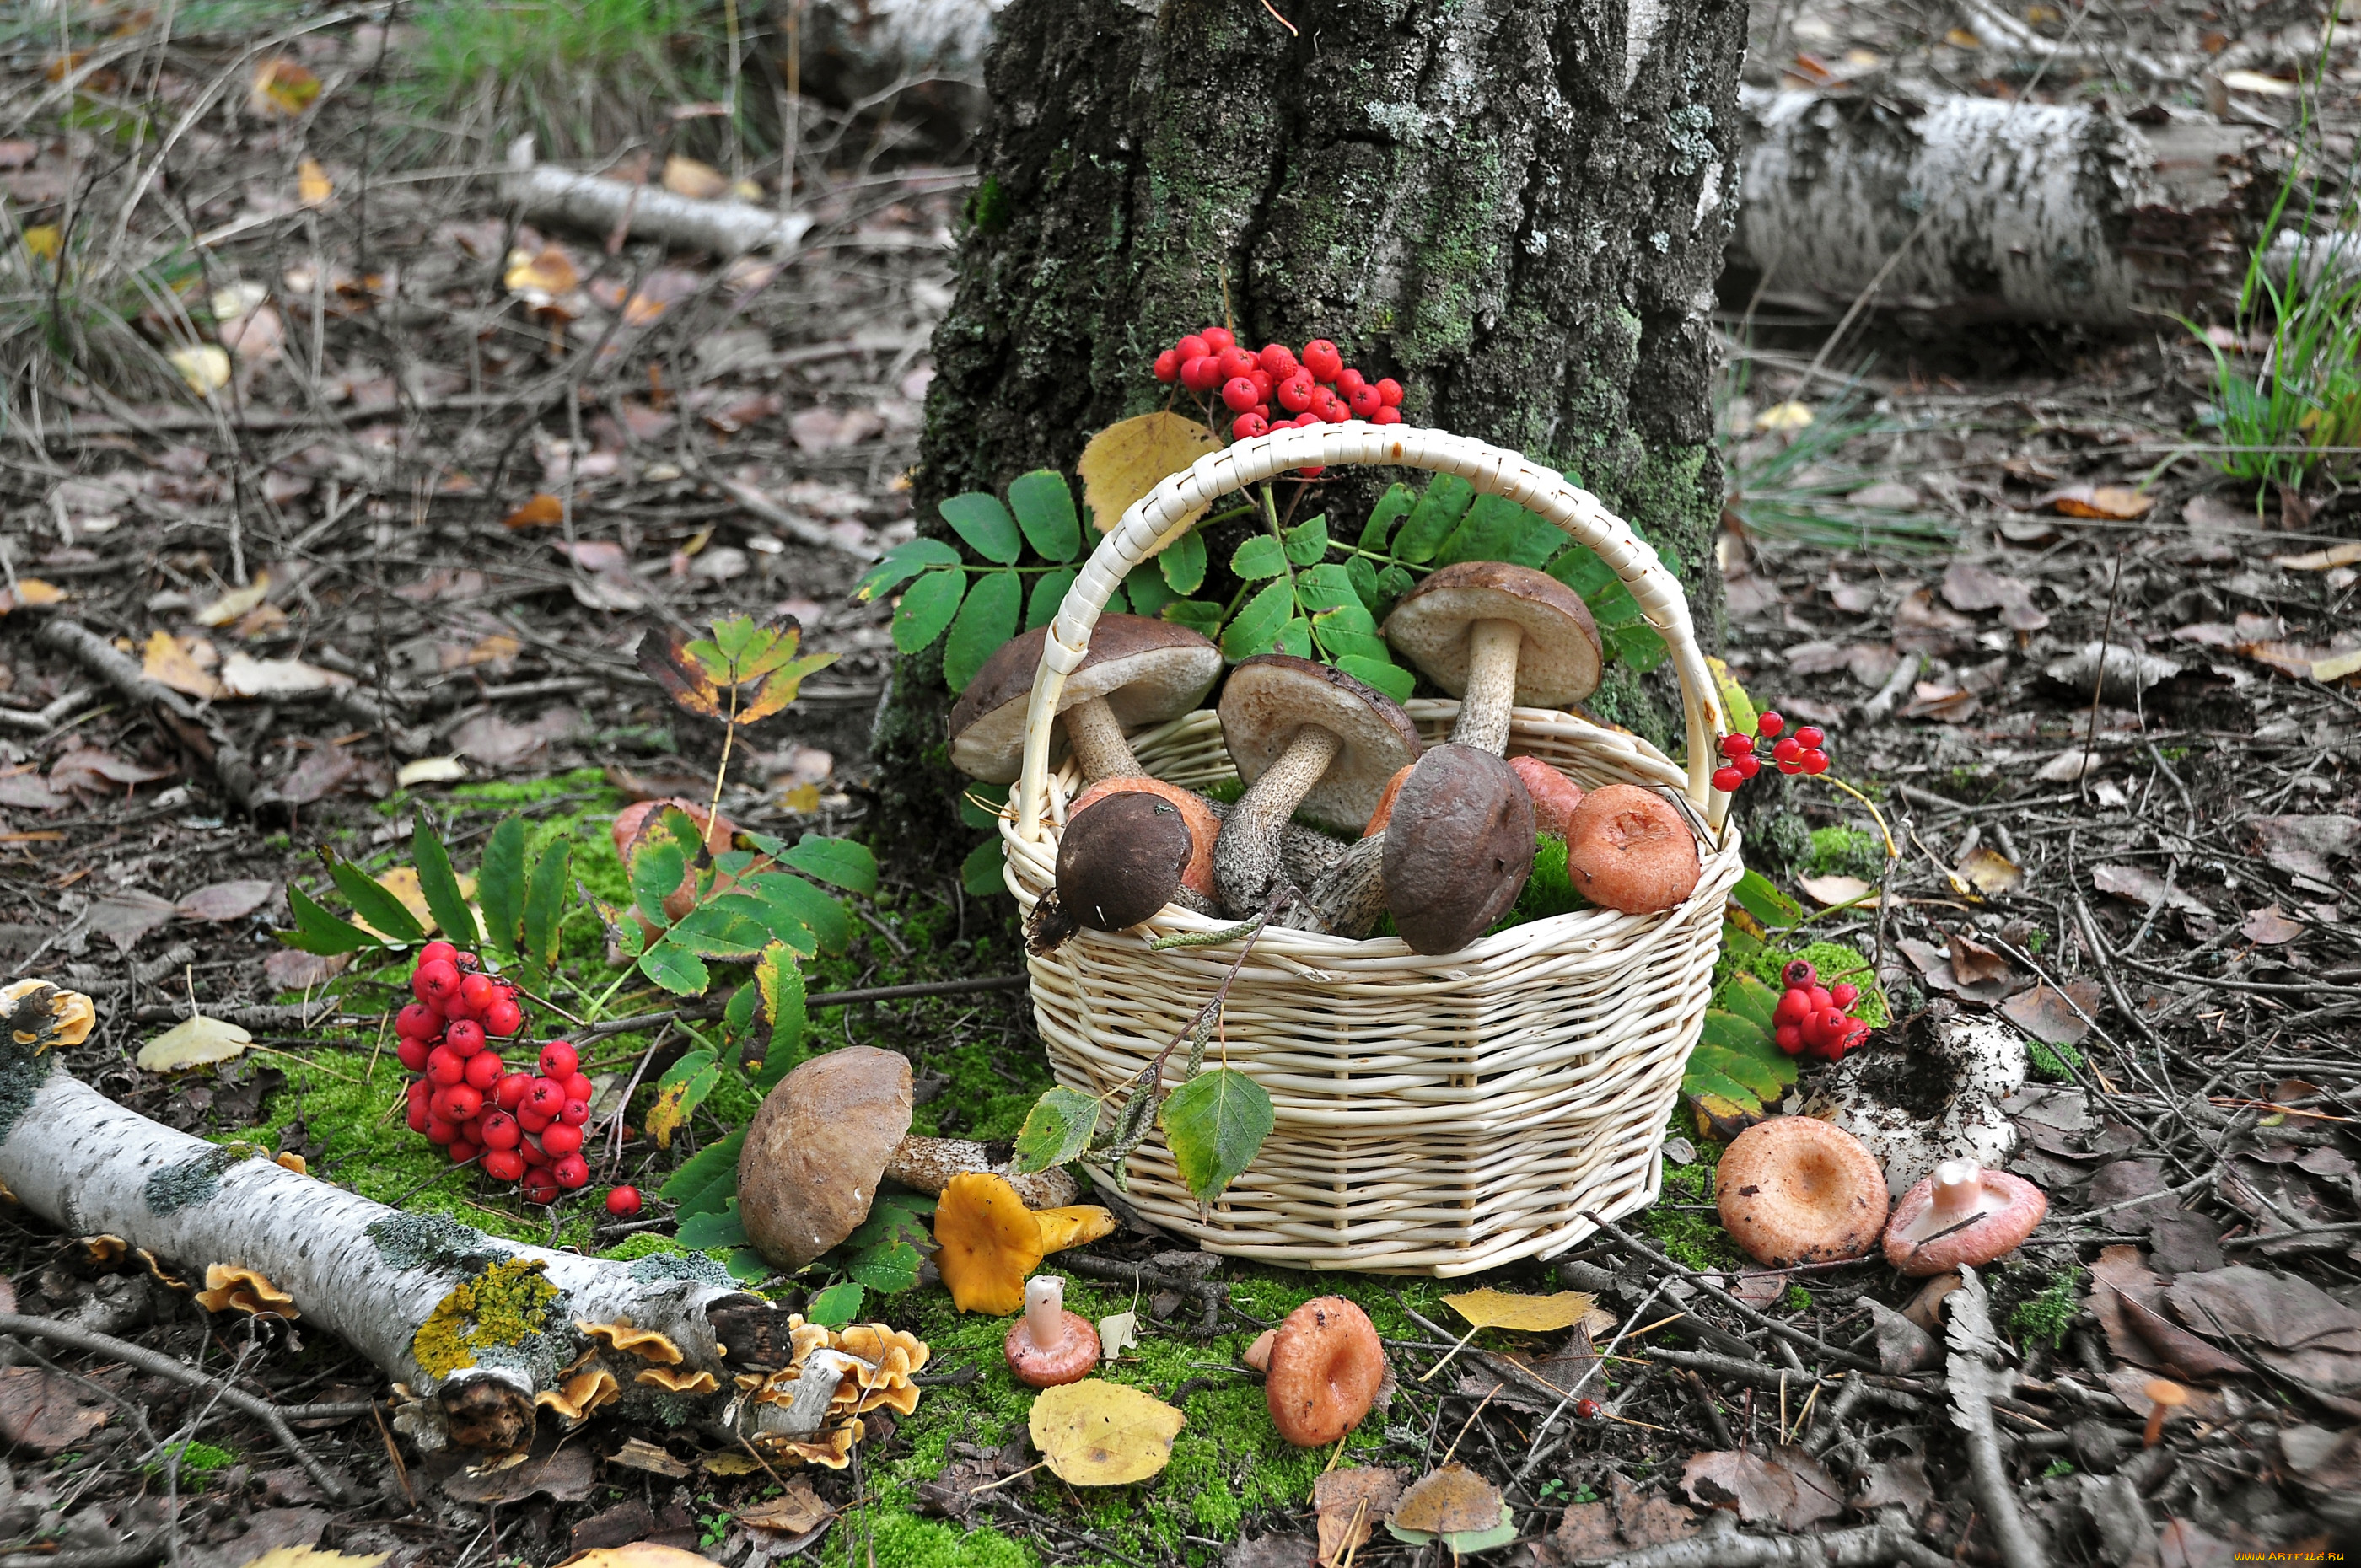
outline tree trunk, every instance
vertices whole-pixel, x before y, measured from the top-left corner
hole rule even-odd
[[[1479,436],[1564,469],[1640,528],[1691,587],[1704,628],[1719,624],[1719,584],[1708,553],[1723,480],[1711,441],[1712,287],[1734,212],[1741,127],[1734,94],[1746,13],[1741,0],[1546,0],[1532,4],[1274,0],[1296,35],[1251,0],[1018,0],[998,16],[986,75],[993,106],[963,240],[955,303],[939,328],[917,488],[922,531],[947,537],[934,503],[1046,465],[1069,470],[1089,434],[1166,400],[1150,362],[1183,333],[1225,321],[1248,343],[1332,338],[1366,372],[1401,379],[1408,421]],[[889,793],[888,842],[966,848],[981,836],[951,824],[939,651],[902,659],[877,738]],[[1678,733],[1668,685],[1622,674],[1599,694],[1593,709],[1662,741]],[[1369,493],[1363,479],[1323,503],[1348,520]]]
[[[2224,314],[2233,306],[2276,182],[2254,177],[2255,153],[2268,133],[2214,123],[2133,124],[2103,108],[1886,92],[1850,97],[1748,89],[1741,96],[1748,125],[1743,209],[1736,251],[1759,271],[1765,297],[1796,297],[1842,310],[1874,284],[1877,305],[1962,316],[2075,323],[2100,328],[2167,323],[2172,316]]]

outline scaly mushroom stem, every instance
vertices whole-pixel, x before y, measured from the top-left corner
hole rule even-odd
[[[1312,885],[1303,901],[1282,920],[1287,928],[1313,930],[1354,939],[1366,938],[1386,910],[1382,872],[1386,832],[1382,829],[1348,846],[1342,859]]]
[[[1297,731],[1285,751],[1242,796],[1231,812],[1215,850],[1215,882],[1225,906],[1234,916],[1245,917],[1266,907],[1283,881],[1291,884],[1282,862],[1280,836],[1297,806],[1323,777],[1343,746],[1339,737],[1325,729],[1307,725]]]
[[[1056,1348],[1065,1337],[1062,1299],[1062,1277],[1038,1276],[1027,1281],[1026,1288],[1025,1323],[1027,1334],[1035,1345],[1046,1352]]]
[[[1146,773],[1123,734],[1122,728],[1104,697],[1092,697],[1064,710],[1060,717],[1071,747],[1086,778],[1094,781],[1115,776],[1144,776]]]
[[[1524,629],[1514,620],[1492,620],[1476,622],[1470,629],[1467,684],[1461,699],[1462,707],[1450,739],[1454,742],[1499,755],[1504,752],[1509,732]]]
[[[1074,1203],[1081,1191],[1073,1178],[1060,1167],[1028,1175],[1015,1170],[1012,1155],[995,1158],[993,1148],[972,1139],[906,1136],[887,1158],[884,1174],[899,1184],[938,1196],[956,1175],[972,1173],[999,1175],[1013,1186],[1028,1210],[1059,1209]]]
[[[1288,877],[1299,885],[1309,885],[1330,874],[1348,850],[1348,844],[1317,829],[1290,821],[1279,830],[1280,858]],[[1231,803],[1209,799],[1206,804],[1217,817],[1226,823],[1234,807]]]

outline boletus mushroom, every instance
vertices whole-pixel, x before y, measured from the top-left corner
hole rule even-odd
[[[1182,788],[1143,775],[1111,778],[1093,784],[1075,801],[1060,839],[1055,896],[1069,919],[1100,931],[1122,930],[1139,924],[1172,902],[1205,915],[1217,912],[1213,855],[1223,824],[1203,797]]]
[[[1716,1171],[1717,1210],[1726,1231],[1746,1254],[1773,1267],[1860,1257],[1874,1246],[1888,1212],[1884,1176],[1865,1147],[1849,1134],[1814,1117],[1790,1115],[1773,1118],[1743,1130],[1726,1148]]]
[[[1617,784],[1588,792],[1576,811],[1566,833],[1568,877],[1592,904],[1632,915],[1653,914],[1677,906],[1694,891],[1702,872],[1696,836],[1681,813],[1660,795],[1638,785]]]
[[[1387,641],[1444,690],[1463,699],[1451,740],[1499,755],[1506,749],[1512,706],[1560,708],[1591,695],[1599,683],[1603,652],[1593,618],[1578,593],[1532,567],[1494,561],[1466,561],[1444,566],[1425,578],[1396,605],[1382,628]]]
[[[1085,658],[1068,678],[1060,698],[1060,726],[1086,779],[1145,773],[1126,740],[1125,730],[1177,718],[1197,707],[1220,674],[1224,661],[1218,649],[1202,635],[1183,626],[1148,617],[1113,613],[1096,621]],[[1019,777],[1027,708],[1049,629],[1044,626],[1018,634],[989,656],[952,708],[949,719],[951,761],[963,773],[984,782],[1013,783]]]
[[[1456,951],[1488,929],[1513,904],[1531,872],[1535,847],[1533,805],[1512,769],[1497,755],[1453,741],[1427,749],[1398,789],[1383,828],[1355,845],[1334,872],[1316,885],[1307,899],[1326,930],[1351,937],[1366,936],[1380,912],[1391,913],[1396,931],[1415,952],[1432,955]]]
[[[1356,831],[1367,820],[1389,776],[1422,751],[1414,726],[1399,704],[1383,693],[1331,666],[1290,655],[1268,654],[1247,659],[1231,670],[1217,709],[1225,746],[1247,790],[1233,807],[1215,848],[1215,877],[1225,910],[1239,919],[1258,914],[1281,886],[1291,885],[1281,848],[1282,832],[1298,810],[1313,822],[1345,831]]]
[[[855,1045],[818,1056],[796,1068],[772,1088],[750,1124],[739,1160],[740,1212],[750,1243],[765,1260],[783,1269],[797,1269],[844,1240],[868,1217],[882,1181],[888,1179],[923,1192],[939,1193],[962,1172],[1009,1171],[1005,1155],[974,1140],[908,1136],[914,1104],[911,1066],[899,1053]],[[1071,1201],[1079,1190],[1070,1174],[1054,1168],[1034,1175],[1010,1175],[1026,1202],[1050,1209]]]
[[[1947,1273],[1962,1266],[1982,1266],[2018,1248],[2046,1214],[2048,1201],[2039,1188],[2021,1177],[1983,1168],[1971,1158],[1942,1161],[1931,1176],[1912,1186],[1894,1204],[1884,1234],[1884,1252],[1890,1265],[1905,1276],[1925,1277]]]
[[[1025,1282],[1024,1315],[1009,1328],[1004,1342],[1004,1356],[1016,1380],[1032,1387],[1044,1388],[1081,1381],[1097,1365],[1102,1343],[1090,1321],[1062,1308],[1062,1277],[1040,1275]]]
[[[1266,1385],[1267,1408],[1280,1436],[1297,1447],[1314,1447],[1333,1442],[1352,1430],[1371,1408],[1387,1373],[1383,1346],[1372,1323],[1357,1305],[1341,1297],[1328,1296],[1309,1300],[1290,1312],[1275,1332],[1269,1352]]]

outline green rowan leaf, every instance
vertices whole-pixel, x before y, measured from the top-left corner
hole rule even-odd
[[[1023,542],[1016,525],[997,498],[983,492],[972,492],[944,499],[939,509],[943,518],[967,544],[986,560],[1001,565],[1015,565],[1022,553]]]
[[[899,652],[907,654],[919,652],[931,645],[950,626],[967,589],[967,574],[961,569],[937,569],[922,574],[908,585],[896,606],[892,626],[893,641]]]
[[[511,814],[499,824],[489,837],[478,872],[478,895],[489,944],[499,953],[512,955],[516,953],[525,901],[525,827],[522,818]]]
[[[1052,563],[1073,561],[1081,547],[1081,530],[1071,488],[1064,475],[1049,468],[1020,475],[1009,487],[1008,503],[1026,538],[1042,559]]]
[[[1202,536],[1192,530],[1178,537],[1156,557],[1156,565],[1164,582],[1175,595],[1185,597],[1194,592],[1202,585],[1208,563],[1207,550]]]

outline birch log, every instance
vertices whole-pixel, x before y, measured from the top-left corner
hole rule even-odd
[[[803,214],[784,214],[740,201],[691,199],[661,188],[570,170],[537,161],[533,138],[527,135],[511,143],[508,155],[507,192],[528,218],[604,235],[624,226],[633,236],[730,257],[757,250],[791,254],[812,224]]]
[[[2118,328],[2211,313],[2235,300],[2272,186],[2254,179],[2252,164],[2263,133],[2209,122],[2137,126],[2103,108],[1894,93],[1838,96],[1748,88],[1740,96],[1748,128],[1739,229],[1733,252],[1762,273],[1764,293],[1845,307],[1876,283],[1875,305],[1977,317],[2062,322]]]

